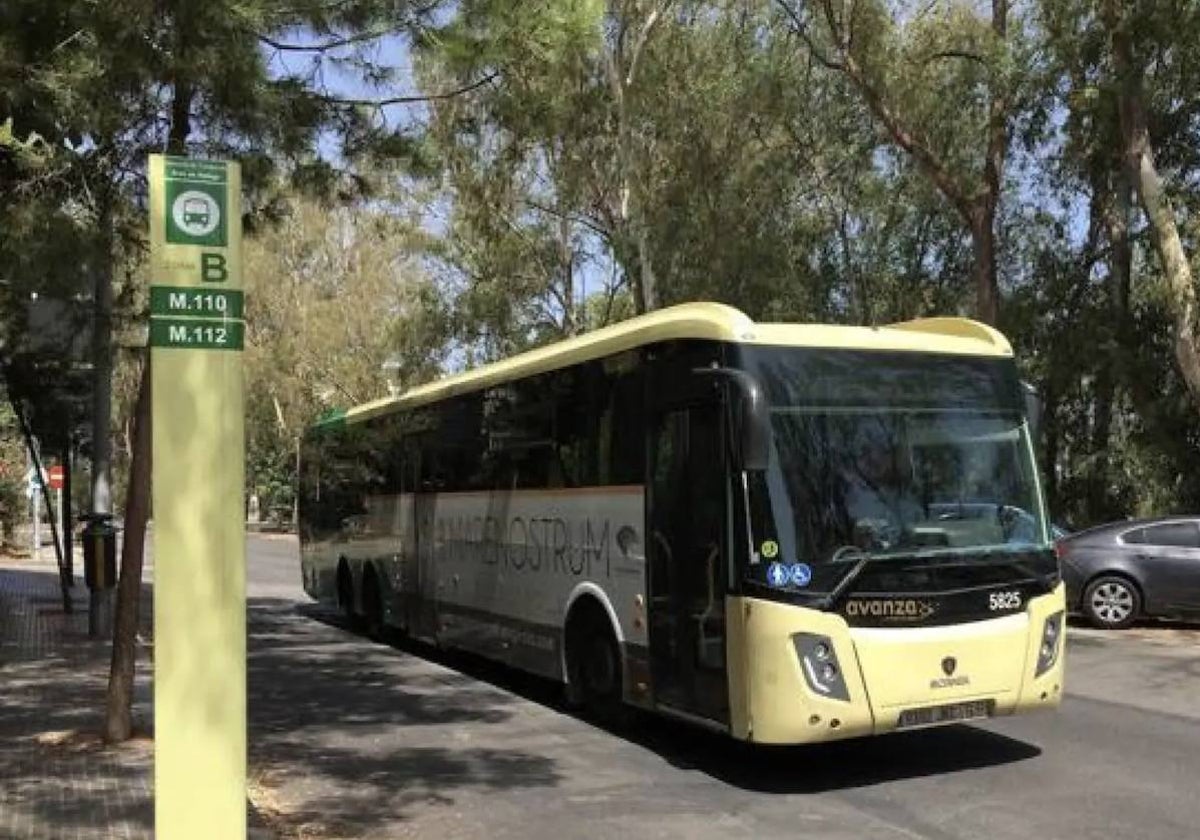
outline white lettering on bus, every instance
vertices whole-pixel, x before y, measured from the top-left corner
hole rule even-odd
[[[575,576],[604,574],[605,578],[611,574],[611,523],[606,519],[569,522],[560,517],[514,517],[505,524],[498,517],[477,515],[441,517],[435,523],[438,544],[444,550],[450,550],[456,556],[484,565],[498,565],[515,571],[548,572]]]

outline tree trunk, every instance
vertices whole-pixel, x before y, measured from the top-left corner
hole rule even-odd
[[[131,446],[132,454],[126,498],[125,523],[114,625],[112,663],[108,688],[105,733],[110,742],[125,740],[131,735],[132,696],[136,658],[136,638],[140,609],[140,595],[146,524],[150,514],[152,463],[152,411],[150,377],[152,351],[147,347],[137,399]],[[190,131],[190,107],[195,91],[186,80],[176,78],[172,107],[172,119],[167,148],[168,152],[178,155],[186,154],[186,139]],[[186,66],[182,55],[178,54],[174,58],[180,66]]]
[[[973,257],[972,277],[976,295],[976,317],[985,323],[993,325],[997,323],[999,308],[995,244],[995,206],[993,201],[983,200],[970,216],[970,221]]]
[[[136,640],[140,611],[141,582],[144,560],[145,531],[149,513],[149,487],[152,465],[150,352],[148,348],[141,375],[134,417],[133,448],[125,507],[125,530],[122,548],[105,726],[105,738],[110,742],[125,741],[132,733],[132,705],[136,658]]]
[[[48,520],[51,525],[58,565],[61,596],[65,613],[72,613],[73,607],[70,590],[74,582],[68,575],[61,543],[58,535],[55,514],[47,484],[39,481],[41,494],[45,504]],[[25,411],[10,387],[7,391],[10,403],[16,417],[35,474],[39,477],[45,475],[42,459]]]
[[[73,585],[73,579],[69,574],[63,544],[58,531],[58,522],[49,487],[47,482],[40,482],[40,489],[51,529],[58,567],[61,592],[64,610],[68,614],[73,612],[73,606],[71,598],[71,589]],[[43,474],[43,462],[38,451],[31,449],[35,467],[38,471],[39,475]]]
[[[1129,299],[1131,286],[1132,252],[1129,236],[1130,199],[1128,181],[1118,168],[1115,179],[1107,179],[1101,188],[1107,193],[1100,198],[1102,219],[1109,243],[1109,259],[1107,285],[1108,303],[1108,320],[1104,334],[1104,351],[1100,357],[1096,381],[1095,418],[1090,447],[1097,465],[1089,479],[1089,517],[1094,521],[1106,521],[1119,512],[1110,508],[1111,436],[1116,403],[1128,379],[1126,355],[1131,349],[1129,314]]]
[[[621,177],[618,217],[619,221],[618,237],[636,252],[637,268],[630,272],[630,261],[616,257],[624,269],[633,293],[635,311],[640,315],[658,307],[658,292],[643,204],[635,185],[644,182],[644,175],[638,168],[633,147],[634,139],[628,112],[628,94],[635,81],[639,59],[653,30],[671,0],[667,0],[649,11],[635,34],[626,28],[630,21],[621,21],[605,59],[605,70],[614,104],[617,136],[617,161]],[[633,42],[627,42],[627,37],[633,37]]]
[[[112,277],[112,234],[113,226],[110,200],[105,189],[99,197],[97,225],[100,236],[99,250],[95,271],[93,327],[93,386],[91,468],[91,514],[112,514],[111,487],[111,395],[113,371],[111,330],[113,298]]]
[[[1169,305],[1174,322],[1175,355],[1181,374],[1196,407],[1200,410],[1200,326],[1194,281],[1179,235],[1172,206],[1155,167],[1152,141],[1149,134],[1143,91],[1143,68],[1135,62],[1129,20],[1119,0],[1106,0],[1105,15],[1112,43],[1113,63],[1120,91],[1118,100],[1127,172],[1149,222],[1150,229],[1166,280]]]
[[[65,568],[63,572],[64,581],[69,590],[74,584],[73,504],[72,493],[72,471],[74,464],[74,438],[71,430],[74,419],[69,408],[65,420],[66,430],[64,436],[61,460],[63,471],[62,501],[60,517]],[[64,603],[70,604],[69,596]]]
[[[619,266],[632,295],[635,314],[639,315],[647,313],[653,309],[644,284],[647,276],[653,277],[651,273],[643,270],[641,255],[643,249],[630,233],[632,225],[619,218],[610,244],[612,256],[615,262]]]
[[[639,223],[639,229],[637,235],[637,245],[639,257],[640,283],[639,283],[642,311],[648,312],[658,308],[657,280],[653,270],[651,251],[648,233],[643,225]]]
[[[1057,468],[1060,434],[1058,412],[1058,393],[1048,378],[1041,395],[1042,399],[1041,447],[1042,473],[1045,484],[1044,488],[1048,510],[1054,515],[1061,516]]]
[[[571,242],[571,222],[565,213],[558,217],[557,245],[559,268],[562,274],[563,335],[568,336],[577,335],[585,329],[585,325],[581,323],[582,307],[577,306],[574,267],[574,253]]]
[[[988,138],[983,170],[980,179],[969,188],[965,188],[946,163],[930,148],[921,135],[912,129],[872,83],[851,52],[846,52],[841,62],[826,64],[842,71],[859,91],[873,115],[886,129],[894,144],[910,156],[938,190],[950,203],[970,230],[973,249],[973,283],[976,294],[976,318],[993,326],[997,323],[999,308],[995,247],[995,222],[1002,184],[1002,175],[1007,142],[1008,101],[1002,94],[993,91],[989,109]],[[999,38],[1006,38],[1007,0],[996,0],[993,4],[993,28]]]
[[[983,190],[976,199],[977,210],[971,215],[979,221],[972,225],[972,237],[975,260],[974,271],[978,318],[989,325],[998,324],[1000,302],[997,273],[996,244],[996,218],[1002,190],[1002,177],[1007,150],[1007,134],[1010,105],[1001,81],[994,80],[989,91],[988,137],[982,176]],[[992,0],[992,28],[997,40],[1007,41],[1008,0]]]

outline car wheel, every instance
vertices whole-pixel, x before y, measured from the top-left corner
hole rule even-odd
[[[1090,583],[1085,592],[1083,600],[1083,610],[1094,626],[1104,629],[1122,629],[1130,626],[1141,612],[1141,598],[1136,586],[1126,578],[1115,576],[1103,576]]]

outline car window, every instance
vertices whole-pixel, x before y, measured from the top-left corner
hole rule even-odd
[[[1141,542],[1152,545],[1162,546],[1200,548],[1200,531],[1194,521],[1171,523],[1147,527],[1143,531]],[[1130,542],[1128,534],[1125,538],[1126,542]]]
[[[1120,542],[1127,544],[1142,544],[1146,541],[1144,537],[1145,529],[1139,527],[1125,532],[1120,535]]]

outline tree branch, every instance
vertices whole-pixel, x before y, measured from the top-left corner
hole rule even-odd
[[[957,58],[976,62],[982,65],[986,65],[985,59],[979,54],[963,50],[950,49],[932,53],[923,57],[921,61],[926,64],[942,59]]]
[[[809,34],[807,25],[801,18],[798,12],[785,0],[777,0],[777,5],[790,20],[789,29],[803,40],[811,55],[821,64],[828,69],[837,70],[844,70],[843,64],[830,58],[817,47]]]
[[[900,118],[883,99],[880,93],[870,84],[862,70],[852,56],[847,56],[844,71],[850,79],[862,93],[870,109],[885,127],[896,144],[913,157],[917,163],[930,177],[938,188],[954,206],[964,219],[970,222],[975,202],[967,195],[942,162],[923,141],[905,126]]]
[[[521,201],[530,208],[562,220],[582,225],[606,241],[613,235],[611,231],[588,219],[574,214],[564,212],[554,208],[546,206],[532,199],[525,198]]]
[[[665,0],[650,12],[638,33],[633,46],[625,78],[625,85],[629,86],[633,84],[635,77],[637,65],[654,27],[660,19],[662,14],[670,5],[672,0]]]
[[[389,28],[357,33],[356,34],[319,43],[303,44],[282,42],[262,33],[255,33],[255,37],[262,43],[278,51],[311,52],[321,53],[358,43],[376,40],[399,31],[395,26]]]
[[[357,99],[345,98],[328,95],[319,95],[320,100],[332,105],[380,108],[392,105],[432,101],[448,100],[471,92],[478,89],[491,82],[500,76],[500,71],[496,70],[476,81],[456,89],[430,94],[417,94],[405,95],[380,99]]]
[[[847,50],[849,42],[849,38],[843,25],[844,21],[840,20],[834,9],[833,0],[822,0],[822,4],[824,8],[826,20],[831,35],[844,54]]]

